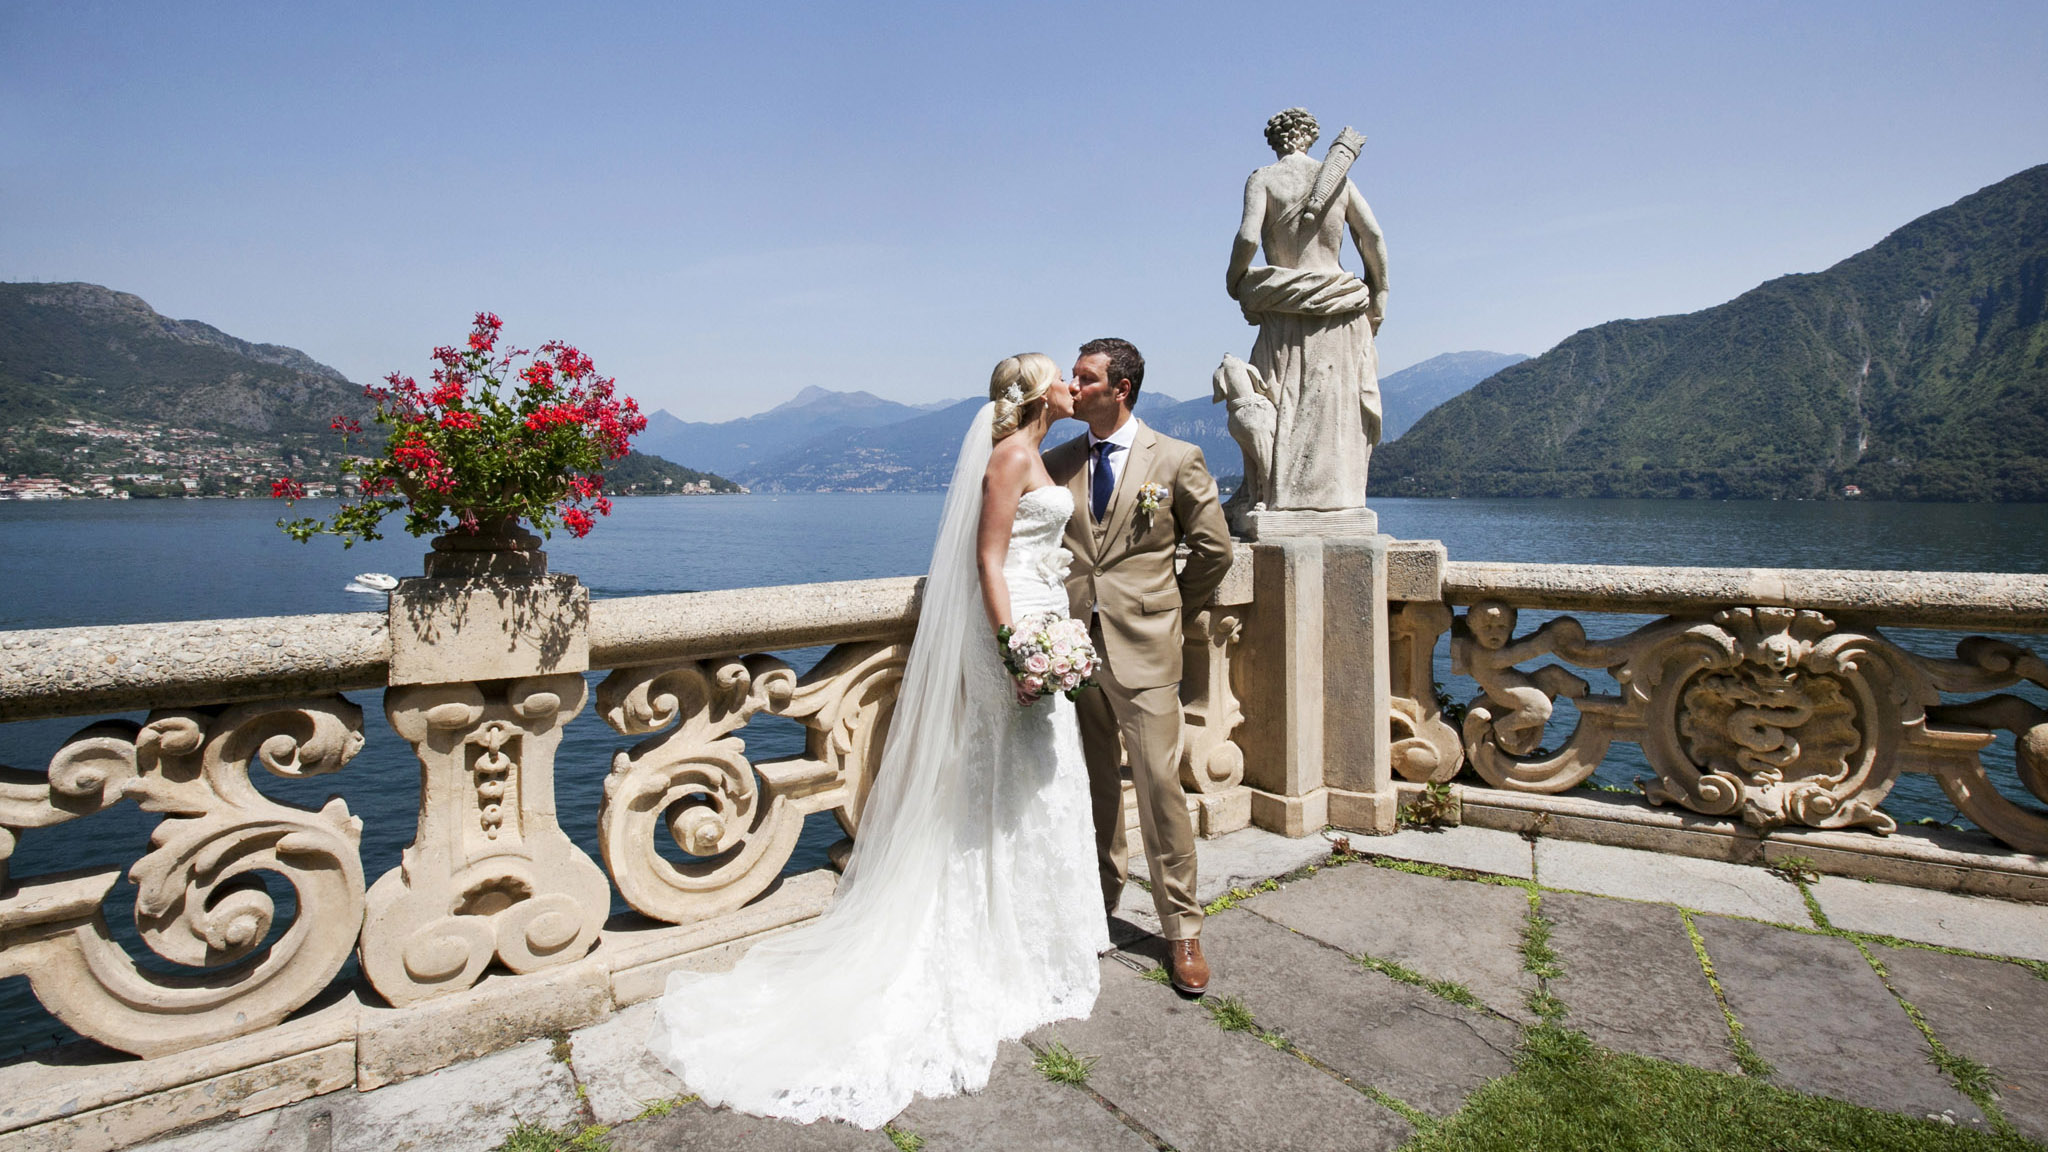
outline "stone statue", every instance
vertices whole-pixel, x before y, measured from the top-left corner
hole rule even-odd
[[[1321,131],[1307,110],[1292,107],[1269,119],[1265,133],[1279,160],[1252,173],[1246,184],[1243,219],[1232,249],[1226,287],[1259,332],[1248,363],[1228,356],[1214,377],[1215,401],[1230,404],[1232,433],[1245,451],[1245,480],[1227,508],[1234,525],[1253,537],[1285,521],[1288,532],[1373,531],[1375,519],[1365,509],[1369,457],[1382,425],[1374,338],[1382,318],[1388,290],[1385,241],[1367,202],[1347,176],[1364,138],[1346,127],[1320,163],[1306,155]],[[1345,270],[1339,261],[1346,229],[1363,260],[1364,280]],[[1251,264],[1262,247],[1269,264]]]

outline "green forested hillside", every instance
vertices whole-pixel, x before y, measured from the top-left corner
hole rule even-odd
[[[723,477],[676,464],[661,457],[631,450],[625,457],[611,463],[603,474],[603,489],[609,495],[645,495],[699,493],[738,493],[746,490],[740,485]]]
[[[177,427],[262,435],[326,432],[335,415],[366,416],[371,404],[343,375],[294,349],[239,340],[205,324],[162,317],[136,296],[85,283],[0,283],[0,430],[58,418],[154,421]]]
[[[1958,501],[2048,501],[2048,165],[2032,168],[1912,222],[1870,248],[1820,273],[1782,276],[1715,308],[1687,315],[1613,322],[1580,332],[1540,357],[1511,367],[1431,412],[1373,459],[1373,489],[1382,495],[1730,497],[1827,497],[1855,484],[1866,497]]]

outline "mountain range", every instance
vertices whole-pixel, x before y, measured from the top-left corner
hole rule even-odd
[[[2048,164],[2031,168],[1908,223],[1874,245],[1819,273],[1780,276],[1721,305],[1685,315],[1610,322],[1579,332],[1538,358],[1513,365],[1434,409],[1372,459],[1373,492],[1389,495],[1821,498],[1846,494],[1888,499],[1970,501],[2048,501]]]
[[[865,392],[837,392],[811,386],[786,403],[759,415],[718,423],[686,423],[664,410],[655,412],[639,442],[642,450],[726,475],[756,491],[923,491],[943,488],[950,477],[962,433],[983,400],[975,397],[919,408],[883,400]],[[1389,419],[1410,423],[1430,406],[1469,387],[1501,367],[1527,358],[1512,354],[1467,352],[1442,355],[1386,377],[1381,383]],[[1136,413],[1157,430],[1200,446],[1213,475],[1227,477],[1242,472],[1241,453],[1227,429],[1227,411],[1207,396],[1182,401],[1149,386],[1141,391]],[[1082,433],[1084,426],[1072,421],[1056,424],[1047,435],[1048,446]]]
[[[1684,315],[1614,321],[1580,331],[1536,359],[1491,352],[1448,353],[1382,379],[1388,438],[1372,459],[1373,493],[1394,496],[1867,497],[1932,500],[2048,501],[2048,164],[2024,171],[1906,224],[1871,247],[1821,272],[1781,276],[1716,307]],[[0,284],[0,472],[85,460],[52,420],[145,421],[331,457],[311,444],[335,414],[363,415],[368,403],[342,375],[293,349],[239,340],[203,323],[165,319],[135,296],[88,284]],[[637,445],[645,454],[764,490],[929,490],[943,487],[978,397],[921,406],[815,387],[762,414],[720,423],[690,423],[658,410]],[[1153,387],[1143,392],[1137,413],[1159,430],[1199,445],[1219,479],[1242,470],[1223,409],[1204,396],[1182,401]],[[662,471],[648,482],[697,483],[697,473]],[[1052,431],[1053,444],[1081,430],[1071,423]]]

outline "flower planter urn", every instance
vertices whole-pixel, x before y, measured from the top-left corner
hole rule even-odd
[[[540,537],[502,517],[476,534],[451,533],[435,538],[424,565],[425,576],[402,579],[389,600],[390,667],[388,684],[399,685],[485,680],[588,671],[588,590],[571,575],[549,575]]]

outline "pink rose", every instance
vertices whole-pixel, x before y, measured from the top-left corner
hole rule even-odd
[[[1049,670],[1050,662],[1043,653],[1034,653],[1025,660],[1025,666],[1031,673],[1042,674]]]

